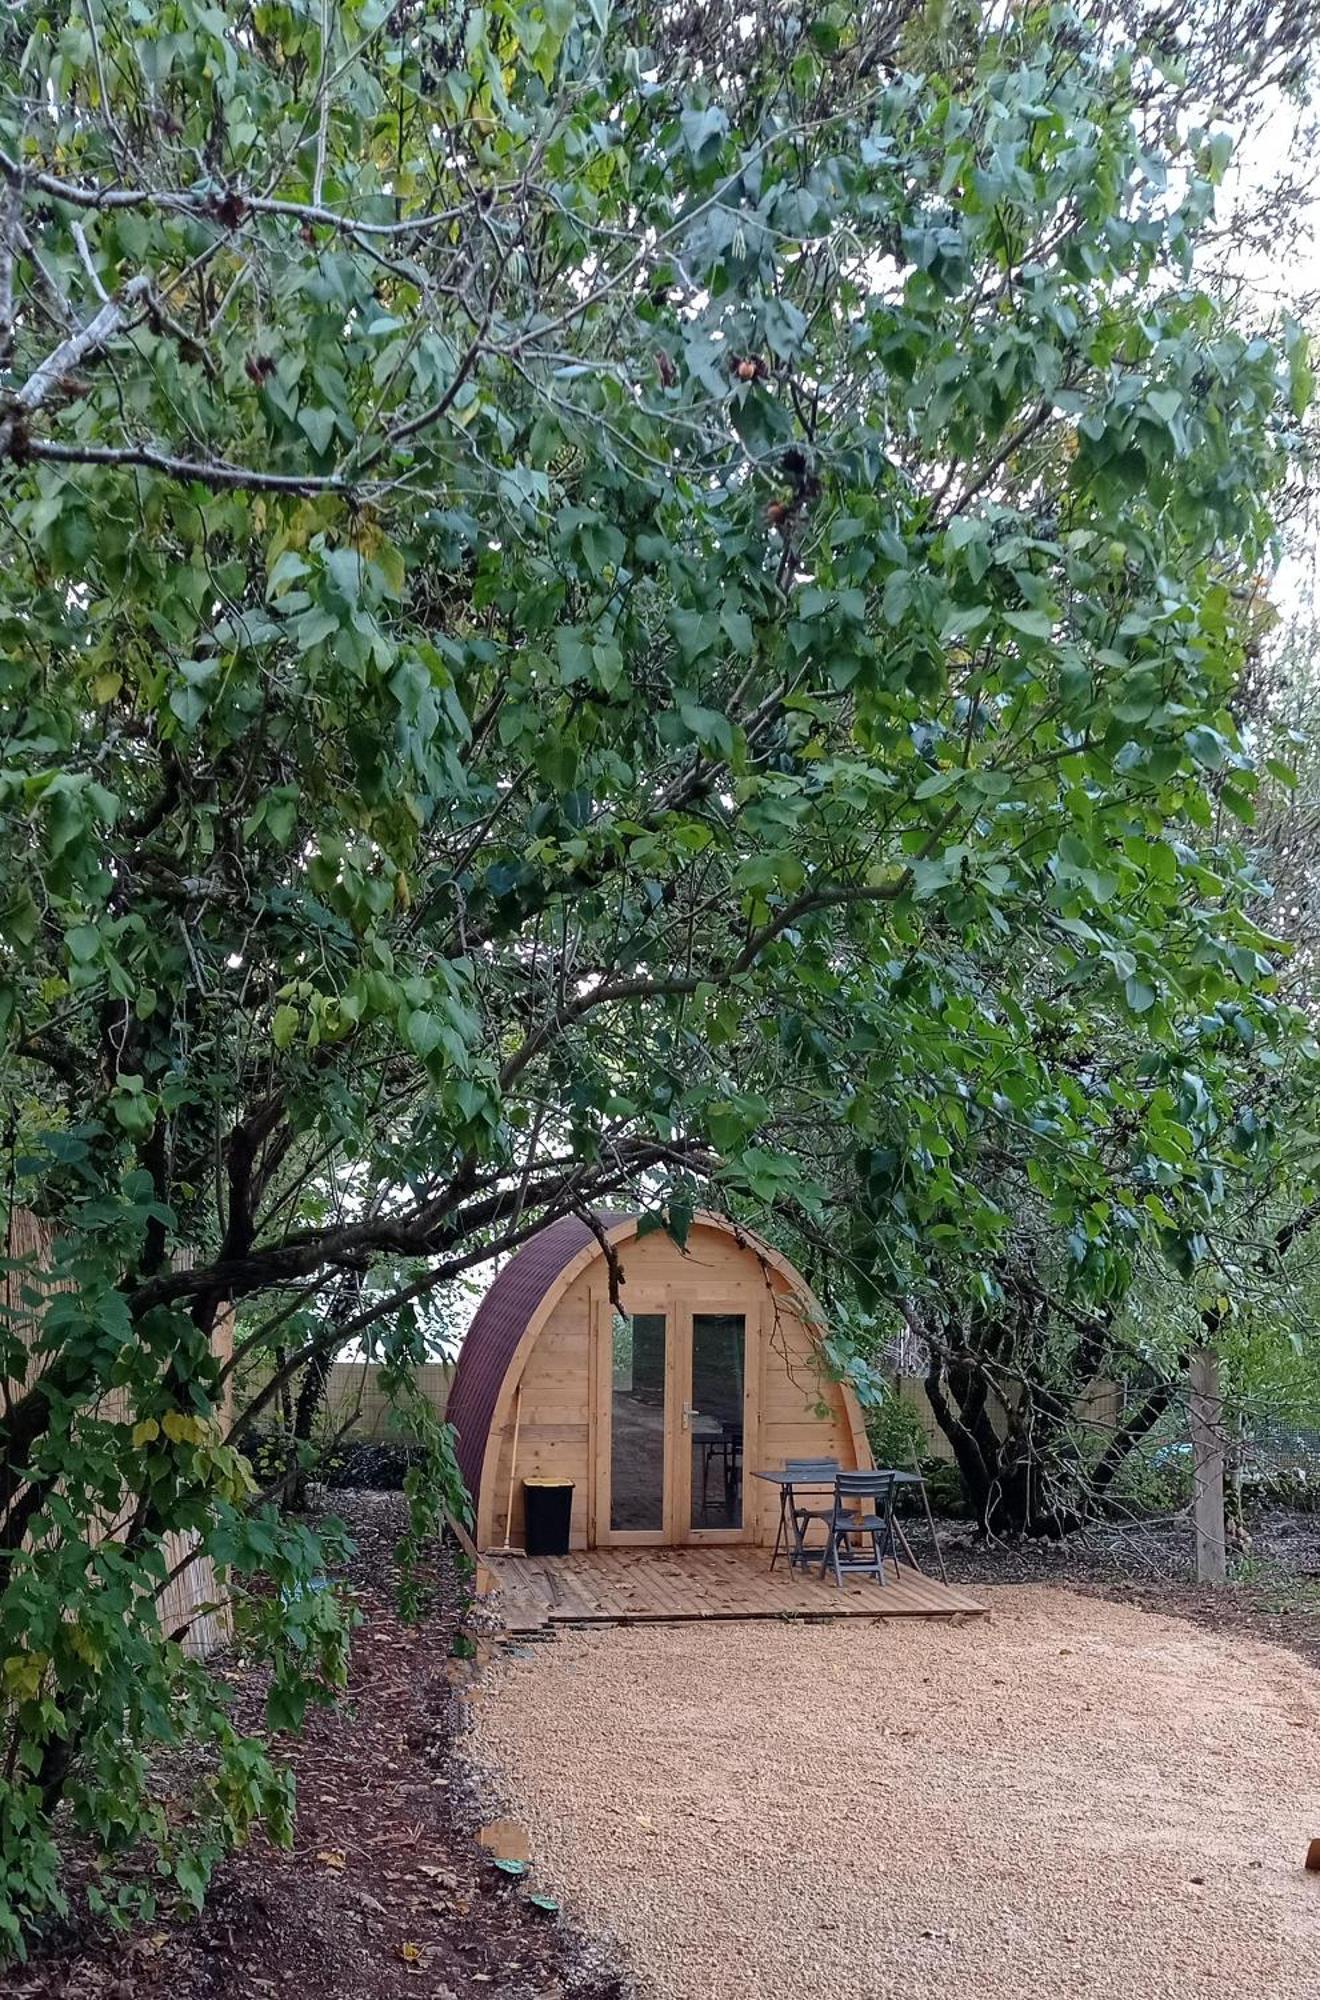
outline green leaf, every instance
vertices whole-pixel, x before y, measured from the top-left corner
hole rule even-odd
[[[404,1027],[405,1039],[414,1053],[423,1059],[431,1055],[444,1039],[444,1024],[436,1014],[425,1009],[416,1009],[408,1014]]]
[[[1208,726],[1200,725],[1189,730],[1184,738],[1185,746],[1195,761],[1204,768],[1217,771],[1223,768],[1228,754],[1228,747],[1224,738],[1218,731]]]
[[[99,955],[101,947],[101,935],[94,925],[82,925],[75,927],[66,933],[66,946],[72,959],[78,964],[87,965]]]
[[[596,684],[608,693],[613,693],[623,680],[625,669],[624,659],[619,647],[612,639],[596,643],[592,648],[591,657]]]
[[[25,949],[35,944],[40,925],[40,915],[30,891],[24,887],[14,892],[11,898],[0,910],[0,934],[12,945]]]
[[[1012,788],[1012,780],[1007,772],[983,767],[974,770],[971,774],[971,782],[977,791],[988,799],[1000,799],[1008,795]]]
[[[316,607],[306,612],[295,621],[294,630],[296,642],[300,651],[306,653],[340,631],[341,620],[338,614],[324,607]]]
[[[1118,878],[1116,874],[1107,869],[1083,868],[1079,874],[1079,879],[1094,901],[1101,905],[1107,904],[1113,898],[1118,886]]]
[[[722,761],[732,757],[734,746],[733,730],[726,716],[685,698],[679,704],[678,713],[684,728],[690,737],[696,739],[706,753]]]
[[[789,849],[772,853],[752,855],[739,864],[733,879],[736,887],[762,892],[780,890],[792,894],[801,888],[806,876],[806,870],[800,858]]]
[[[554,634],[562,681],[569,686],[590,676],[592,668],[592,648],[587,635],[578,627],[562,627]]]
[[[155,1101],[144,1093],[141,1076],[121,1075],[116,1089],[110,1100],[110,1109],[113,1120],[126,1134],[135,1139],[146,1138],[154,1129],[157,1112]]]
[[[299,410],[298,423],[300,428],[318,454],[325,455],[336,430],[336,418],[333,410],[322,407],[305,407]]]
[[[283,1051],[291,1045],[298,1031],[301,1019],[300,1011],[295,1007],[285,1004],[276,1008],[272,1021],[272,1039],[277,1050]]]
[[[1043,641],[1049,641],[1054,636],[1054,621],[1045,611],[1036,609],[1020,611],[1011,611],[1003,613],[1003,620],[1011,629],[1024,636]]]
[[[952,606],[945,615],[940,630],[941,642],[946,643],[953,639],[967,638],[979,630],[993,617],[992,607],[984,604],[967,606]]]
[[[720,624],[737,653],[745,657],[752,654],[754,647],[754,634],[751,621],[744,610],[727,607],[720,613]]]
[[[207,701],[202,691],[194,686],[187,685],[174,689],[169,698],[170,709],[186,730],[191,731],[201,723],[207,713]]]
[[[323,558],[325,570],[337,594],[348,607],[356,607],[361,600],[364,577],[364,564],[362,556],[356,548],[341,547],[328,551]]]
[[[1171,424],[1178,415],[1182,407],[1182,396],[1179,391],[1171,389],[1153,389],[1147,392],[1146,403],[1165,424]]]
[[[915,789],[913,795],[915,799],[920,800],[942,795],[956,786],[966,778],[967,774],[964,766],[956,766],[934,773],[924,779]]]
[[[718,152],[722,141],[728,130],[728,120],[722,108],[717,103],[685,110],[680,117],[680,126],[685,144],[694,161],[701,165],[711,155]]]

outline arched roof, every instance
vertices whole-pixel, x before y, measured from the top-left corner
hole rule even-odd
[[[546,1227],[528,1240],[500,1270],[477,1311],[462,1344],[446,1405],[446,1416],[456,1433],[456,1457],[475,1507],[488,1437],[503,1381],[533,1313],[573,1261],[595,1239],[593,1231],[577,1216],[566,1216]],[[634,1218],[621,1214],[607,1214],[597,1218],[607,1228]]]

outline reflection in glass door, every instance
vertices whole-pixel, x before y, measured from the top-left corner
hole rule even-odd
[[[741,1313],[693,1313],[691,1321],[691,1382],[686,1418],[691,1453],[690,1528],[694,1531],[735,1531],[743,1528],[744,1427],[746,1400],[746,1319]]]
[[[667,1320],[664,1313],[613,1314],[610,1410],[610,1475],[609,1530],[661,1534],[665,1527]]]

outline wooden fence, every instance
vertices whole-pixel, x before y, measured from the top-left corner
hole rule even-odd
[[[231,1620],[226,1593],[208,1556],[198,1554],[195,1531],[165,1537],[163,1552],[169,1580],[157,1594],[157,1613],[163,1634],[179,1637],[186,1653],[199,1658],[223,1646],[231,1636]],[[48,1263],[53,1239],[48,1225],[24,1210],[12,1210],[9,1217],[5,1243],[6,1260],[27,1262],[25,1270],[0,1272],[0,1303],[9,1324],[22,1326],[33,1310],[22,1299],[25,1289],[70,1290],[72,1286],[41,1275]],[[92,1540],[106,1540],[126,1527],[132,1511],[126,1494],[123,1508],[92,1523]],[[93,1414],[106,1421],[126,1420],[130,1414],[124,1392],[114,1390],[101,1399]],[[5,1415],[40,1372],[34,1364],[22,1381],[0,1377],[0,1394]],[[216,1330],[216,1350],[226,1357],[232,1346],[232,1318],[223,1314]]]
[[[938,1423],[921,1378],[916,1376],[899,1376],[895,1383],[896,1390],[919,1421],[925,1439],[924,1456],[947,1462],[954,1461],[952,1447]],[[1096,1382],[1089,1385],[1074,1405],[1077,1421],[1095,1432],[1111,1432],[1117,1429],[1122,1417],[1123,1399],[1121,1386],[1110,1382]]]
[[[380,1386],[380,1367],[364,1362],[342,1362],[331,1365],[325,1396],[325,1426],[328,1435],[363,1441],[382,1441],[389,1435],[389,1402]],[[952,1463],[953,1451],[935,1417],[920,1376],[902,1374],[893,1382],[896,1391],[918,1419],[925,1439],[924,1456]],[[1100,1382],[1090,1385],[1076,1404],[1077,1419],[1095,1430],[1114,1430],[1122,1417],[1122,1390],[1114,1383]],[[454,1372],[453,1362],[437,1362],[414,1369],[414,1377],[426,1398],[438,1414],[444,1416]]]
[[[390,1435],[389,1422],[390,1405],[380,1385],[381,1371],[378,1365],[365,1362],[342,1362],[331,1365],[326,1387],[325,1406],[326,1431],[331,1436],[344,1435],[351,1439],[379,1441]],[[425,1397],[439,1415],[444,1416],[455,1364],[439,1362],[421,1365],[413,1371],[415,1381]]]

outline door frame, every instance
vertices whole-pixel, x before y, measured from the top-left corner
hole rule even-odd
[[[677,1384],[676,1391],[673,1492],[675,1539],[677,1545],[737,1545],[755,1542],[754,1498],[747,1485],[758,1455],[761,1352],[761,1303],[741,1289],[722,1292],[713,1288],[689,1286],[677,1290],[675,1298]],[[695,1527],[693,1523],[693,1464],[692,1435],[684,1413],[692,1407],[694,1360],[693,1317],[731,1315],[744,1319],[743,1448],[740,1527]]]
[[[619,1309],[631,1315],[664,1314],[666,1324],[662,1523],[657,1529],[615,1529],[610,1526],[612,1463],[612,1355],[614,1306],[607,1295],[593,1288],[589,1294],[590,1332],[590,1414],[592,1478],[588,1512],[588,1545],[603,1547],[666,1547],[746,1544],[757,1540],[755,1497],[747,1486],[759,1447],[760,1378],[762,1363],[762,1302],[741,1290],[718,1290],[689,1285],[624,1284]],[[693,1379],[693,1317],[727,1313],[742,1316],[745,1328],[744,1425],[741,1526],[737,1528],[693,1528],[691,1434],[684,1412],[691,1407]]]
[[[661,1527],[654,1529],[615,1529],[610,1525],[611,1505],[613,1330],[614,1307],[608,1295],[594,1290],[589,1294],[591,1330],[590,1350],[593,1381],[591,1420],[592,1446],[592,1503],[590,1513],[590,1540],[593,1546],[667,1546],[671,1541],[673,1522],[672,1436],[676,1410],[675,1319],[672,1295],[669,1286],[640,1284],[632,1288],[625,1283],[620,1294],[620,1310],[630,1316],[662,1313],[666,1323],[663,1427]]]

